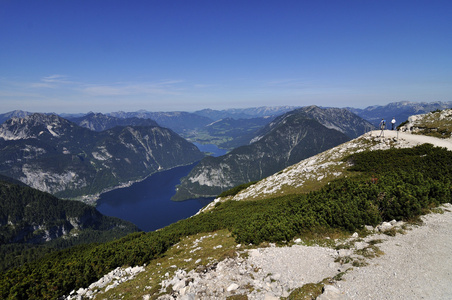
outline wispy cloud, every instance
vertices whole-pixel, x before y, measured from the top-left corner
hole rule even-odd
[[[53,75],[47,76],[41,79],[41,81],[45,82],[49,82],[63,83],[67,83],[67,76],[58,74]]]
[[[70,81],[68,76],[65,75],[56,74],[52,75],[46,76],[40,79],[40,81],[31,83],[29,84],[29,88],[49,88],[53,89],[61,87],[61,86],[74,85],[78,84],[77,82],[71,81]]]
[[[165,81],[146,83],[126,83],[104,84],[89,84],[82,88],[81,91],[92,96],[118,96],[133,95],[143,94],[147,95],[154,94],[164,95],[162,94],[171,95],[179,95],[182,89],[181,84],[185,81],[179,80],[169,80]]]
[[[126,82],[104,83],[93,83],[71,80],[69,76],[58,74],[55,74],[43,77],[39,81],[16,83],[28,89],[44,93],[44,89],[55,90],[62,89],[72,93],[79,93],[91,96],[117,96],[140,95],[179,95],[185,88],[183,84],[185,80],[166,80],[151,82]]]

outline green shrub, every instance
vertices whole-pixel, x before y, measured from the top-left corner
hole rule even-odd
[[[251,182],[239,185],[221,193],[221,194],[218,195],[218,197],[222,197],[233,196],[237,194],[241,191],[256,183],[256,181],[252,181],[254,182]]]

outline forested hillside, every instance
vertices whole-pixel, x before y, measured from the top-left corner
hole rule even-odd
[[[109,241],[139,230],[135,225],[119,219],[102,215],[93,207],[77,201],[61,200],[49,194],[31,188],[2,177],[0,181],[0,270],[19,266],[28,261],[32,261],[46,253],[84,243],[101,242]]]
[[[78,247],[49,255],[40,260],[2,274],[0,282],[0,297],[7,299],[53,299],[68,293],[72,290],[89,284],[104,274],[118,266],[144,264],[162,255],[172,245],[178,242],[182,237],[202,232],[210,232],[227,228],[233,235],[237,243],[245,243],[277,242],[282,243],[298,236],[321,235],[332,230],[352,232],[366,225],[375,225],[384,220],[413,220],[423,213],[439,204],[451,201],[452,151],[426,144],[413,148],[358,152],[344,159],[351,164],[351,176],[335,180],[316,191],[305,194],[300,194],[255,201],[229,201],[219,204],[212,210],[178,222],[156,232],[132,234],[119,240],[103,244]]]

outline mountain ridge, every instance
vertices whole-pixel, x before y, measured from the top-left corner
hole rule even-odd
[[[377,127],[383,117],[388,123],[393,117],[396,119],[397,125],[407,120],[409,116],[421,114],[425,114],[432,111],[448,109],[452,108],[452,101],[445,102],[441,101],[431,102],[421,102],[402,101],[398,102],[394,102],[384,105],[376,105],[367,107],[363,109],[351,108],[346,108],[354,113],[367,120]]]
[[[373,127],[370,124],[352,113],[344,109],[325,109],[314,106],[310,106],[292,111],[276,118],[257,133],[248,146],[242,146],[233,150],[227,154],[216,158],[204,158],[186,177],[182,178],[173,200],[178,201],[195,197],[211,197],[217,195],[225,190],[237,185],[261,179],[303,159],[345,142],[350,139],[345,133],[356,136],[358,131],[362,132]]]

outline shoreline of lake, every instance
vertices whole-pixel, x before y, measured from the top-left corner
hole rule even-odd
[[[197,213],[205,206],[215,199],[213,198],[204,198],[192,199],[181,201],[172,201],[171,199],[176,192],[176,186],[180,184],[180,179],[188,174],[191,170],[198,162],[189,165],[176,167],[171,169],[154,173],[142,180],[134,182],[127,186],[111,190],[100,194],[95,207],[104,215],[116,217],[126,220],[133,223],[144,231],[153,231],[162,228],[180,220],[193,216]],[[226,150],[220,149],[214,145],[196,145],[202,152],[206,147],[210,150],[216,150],[213,155],[222,155]]]

